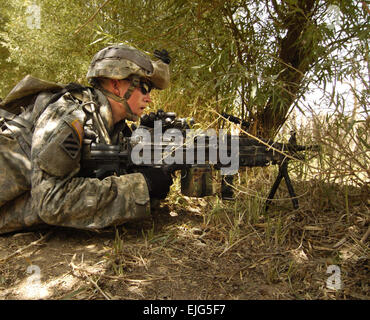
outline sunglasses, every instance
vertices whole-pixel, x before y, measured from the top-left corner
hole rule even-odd
[[[145,95],[149,93],[150,93],[154,86],[150,83],[144,81],[140,81],[139,86],[140,89],[143,95]]]

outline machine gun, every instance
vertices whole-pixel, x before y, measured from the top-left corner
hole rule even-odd
[[[122,137],[120,143],[116,145],[98,144],[90,140],[84,140],[80,175],[102,179],[107,176],[113,174],[120,175],[134,172],[142,167],[165,167],[172,172],[181,170],[181,184],[183,194],[194,196],[203,196],[213,194],[209,186],[211,169],[222,170],[230,168],[230,161],[226,163],[225,159],[237,159],[238,167],[263,167],[271,164],[279,166],[279,173],[269,193],[266,203],[266,211],[282,180],[284,177],[294,208],[298,208],[298,201],[288,174],[288,161],[292,159],[304,159],[302,151],[310,150],[317,151],[319,146],[304,146],[296,144],[294,133],[288,143],[280,143],[268,140],[258,140],[244,136],[226,134],[218,139],[203,132],[191,135],[190,123],[194,120],[178,119],[175,113],[167,113],[160,110],[158,112],[142,117],[140,126],[136,129],[131,137]],[[157,120],[163,125],[156,127],[162,130],[155,132]],[[195,192],[191,179],[196,180],[197,184]],[[140,129],[144,129],[145,135],[135,133]],[[150,133],[147,132],[146,128],[150,128]],[[184,137],[185,141],[179,138]]]

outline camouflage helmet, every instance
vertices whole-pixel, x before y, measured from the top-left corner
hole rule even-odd
[[[134,48],[124,44],[116,44],[107,47],[99,51],[93,58],[86,76],[90,83],[92,83],[94,78],[109,78],[118,80],[127,78],[134,75],[147,79],[153,84],[156,89],[164,89],[168,87],[169,83],[169,65],[160,60],[156,61],[151,60],[149,56],[142,52]]]

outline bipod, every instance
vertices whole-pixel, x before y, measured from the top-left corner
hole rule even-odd
[[[293,204],[294,209],[298,209],[299,207],[298,200],[294,191],[293,186],[288,173],[288,159],[285,159],[281,165],[279,165],[279,172],[277,177],[271,189],[266,201],[265,209],[266,213],[278,188],[282,179],[284,178]]]

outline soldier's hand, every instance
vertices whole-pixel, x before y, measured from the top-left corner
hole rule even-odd
[[[150,198],[161,199],[165,199],[170,190],[170,187],[173,183],[171,173],[166,167],[162,168],[149,168],[141,168],[136,171],[143,174],[147,183],[149,191]]]

